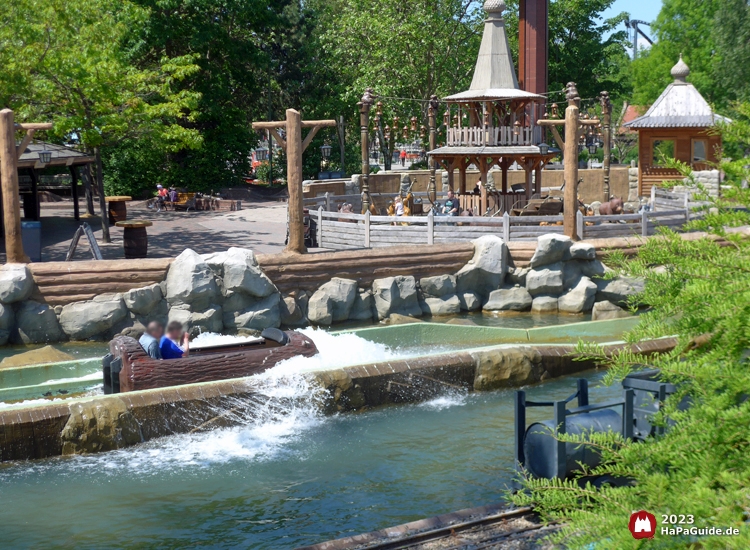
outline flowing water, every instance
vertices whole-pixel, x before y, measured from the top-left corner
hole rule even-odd
[[[364,532],[462,508],[498,502],[513,473],[513,390],[484,393],[451,392],[421,404],[388,407],[362,413],[322,416],[315,403],[323,396],[298,374],[301,365],[286,364],[264,374],[260,386],[269,399],[247,404],[242,426],[158,439],[132,448],[96,455],[0,464],[0,548],[113,548],[117,547],[202,548],[286,548]],[[564,399],[576,390],[573,376],[528,388],[529,400]],[[591,402],[619,397],[620,388],[591,388]],[[530,409],[529,421],[551,417],[551,410]],[[602,373],[590,372],[584,375],[594,386]]]

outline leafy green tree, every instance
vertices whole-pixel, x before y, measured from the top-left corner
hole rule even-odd
[[[632,63],[634,93],[632,103],[638,105],[652,104],[671,81],[670,70],[682,54],[691,71],[689,79],[710,102],[719,103],[723,101],[725,96],[725,86],[716,80],[714,74],[715,31],[715,16],[724,0],[664,0],[663,5],[651,29],[657,41],[650,49],[639,51],[639,58]]]
[[[4,44],[2,57],[15,59],[13,74],[26,73],[23,79],[13,78],[0,84],[0,96],[23,117],[50,119],[55,123],[52,135],[77,142],[96,156],[96,178],[101,193],[103,189],[102,149],[126,141],[148,140],[165,151],[200,147],[200,136],[185,124],[194,119],[198,96],[194,91],[175,89],[175,83],[188,77],[196,71],[192,56],[161,57],[148,66],[136,67],[131,62],[125,45],[134,28],[144,24],[148,17],[147,11],[127,1],[95,0],[71,4],[62,0],[18,0],[4,16],[5,25],[0,28],[0,43]],[[108,239],[108,226],[103,222],[105,239]]]
[[[750,80],[750,4],[745,0],[722,0],[716,14],[714,36],[716,46],[715,67],[714,76],[718,85],[726,90],[727,100],[742,100],[746,101],[750,99],[750,89],[747,84]]]
[[[556,540],[576,549],[595,545],[597,549],[643,548],[642,542],[633,539],[626,527],[630,513],[643,508],[655,514],[661,527],[661,514],[691,514],[697,527],[739,528],[740,536],[697,536],[665,537],[657,530],[656,539],[649,544],[657,548],[749,548],[750,531],[747,527],[750,486],[750,440],[747,433],[750,418],[750,239],[746,228],[750,221],[750,213],[738,207],[750,208],[750,192],[743,183],[750,177],[746,159],[722,160],[721,167],[728,179],[721,198],[711,198],[698,183],[699,199],[709,201],[701,217],[690,223],[690,228],[705,231],[707,237],[692,241],[668,231],[644,244],[635,260],[615,259],[620,272],[646,278],[645,291],[633,301],[649,306],[637,329],[628,334],[628,342],[635,343],[643,339],[675,334],[679,342],[671,353],[644,358],[625,351],[607,359],[597,347],[580,344],[578,351],[609,367],[605,383],[617,382],[633,369],[648,367],[660,369],[662,378],[679,388],[654,419],[667,429],[665,434],[642,443],[624,442],[619,435],[601,434],[591,440],[603,458],[600,467],[588,468],[570,481],[525,479],[526,490],[511,497],[516,504],[533,504],[546,518],[564,524]],[[724,130],[724,139],[737,151],[750,147],[750,128],[746,118]],[[629,481],[623,486],[594,488],[584,476],[609,476]],[[671,165],[692,178],[689,167],[673,161]],[[737,111],[750,116],[750,105],[744,103]],[[677,405],[686,398],[691,405],[684,411]]]

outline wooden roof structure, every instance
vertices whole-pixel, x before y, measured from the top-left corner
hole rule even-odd
[[[36,168],[36,169],[54,166],[68,166],[89,164],[94,162],[95,158],[70,147],[43,142],[28,143],[18,159],[18,168]],[[49,164],[42,164],[39,159],[39,153],[46,150],[52,152],[52,158]]]

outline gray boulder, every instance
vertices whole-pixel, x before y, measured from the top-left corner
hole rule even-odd
[[[368,289],[359,289],[356,295],[349,314],[349,319],[354,320],[369,320],[373,319],[373,311],[374,303],[372,291]]]
[[[509,268],[505,281],[507,284],[514,285],[526,286],[526,278],[529,272],[529,268]]]
[[[454,294],[440,297],[430,296],[425,296],[423,300],[420,301],[420,305],[424,313],[428,315],[437,316],[455,314],[461,312],[461,303],[458,297]]]
[[[271,327],[279,327],[281,323],[280,306],[280,295],[277,293],[255,301],[240,311],[223,311],[223,324],[226,329],[235,330],[243,329],[260,330]]]
[[[602,301],[606,300],[616,304],[625,303],[629,298],[642,292],[645,288],[645,280],[640,278],[628,277],[620,277],[613,279],[597,279],[596,284],[598,288],[596,295],[596,301]]]
[[[413,276],[396,276],[375,280],[372,286],[372,290],[375,308],[379,319],[384,319],[395,313],[408,316],[418,316],[422,315],[422,310],[419,304],[416,286],[416,282]]]
[[[539,237],[536,250],[529,265],[533,268],[544,266],[558,262],[564,259],[568,255],[573,242],[569,237],[557,234],[547,234]]]
[[[592,260],[596,259],[596,249],[591,243],[577,242],[570,245],[568,257],[571,259],[582,260]]]
[[[411,187],[411,179],[408,173],[402,173],[400,179],[400,190],[402,195],[406,195],[409,191]]]
[[[459,300],[462,310],[467,311],[477,311],[482,309],[482,302],[481,297],[477,294],[473,292],[466,292],[458,295]]]
[[[32,301],[26,301],[21,303],[16,311],[16,329],[12,334],[11,338],[14,343],[28,344],[56,342],[67,339],[61,328],[54,310],[47,305]]]
[[[4,345],[8,343],[15,325],[15,314],[11,306],[0,304],[0,345]]]
[[[456,277],[452,275],[439,275],[441,276],[425,277],[420,279],[420,286],[424,295],[426,296],[441,297],[447,295],[453,295],[456,291]]]
[[[160,284],[156,283],[148,286],[128,291],[122,295],[124,303],[129,310],[138,315],[148,315],[155,309],[162,300],[163,296]]]
[[[295,296],[286,296],[281,300],[280,305],[281,324],[285,326],[303,326],[307,324],[307,320],[305,316],[294,297]]]
[[[312,322],[319,324],[328,324],[347,320],[358,291],[357,281],[335,277],[328,282],[322,285],[311,297],[308,304],[308,319]]]
[[[34,282],[31,274],[25,264],[5,264],[0,269],[0,303],[8,304],[26,300],[32,293],[34,286]]]
[[[526,280],[526,288],[531,295],[535,296],[543,294],[554,295],[560,294],[564,288],[563,265],[561,261],[553,264],[548,264],[543,267],[531,269],[527,275]]]
[[[621,308],[612,302],[604,300],[606,301],[597,302],[593,305],[592,316],[592,321],[615,319],[633,316],[630,312]]]
[[[207,263],[194,251],[186,248],[170,265],[166,280],[167,286],[166,298],[171,305],[186,304],[191,305],[193,309],[198,310],[205,309],[217,297],[218,289],[213,272]]]
[[[457,291],[459,295],[469,292],[474,292],[482,296],[486,296],[502,284],[507,270],[507,247],[503,240],[493,235],[485,235],[473,241],[474,249],[474,257],[456,274],[457,286]]]
[[[238,292],[258,298],[262,298],[277,292],[276,287],[266,275],[262,272],[252,251],[248,249],[231,247],[220,257],[212,261],[221,260],[221,265],[216,267],[222,278],[222,287],[224,291]]]
[[[552,313],[558,311],[558,300],[556,297],[548,296],[538,296],[533,299],[531,311],[535,313]]]
[[[584,261],[578,261],[577,263],[580,269],[582,275],[586,276],[590,278],[601,277],[606,273],[611,270],[605,266],[600,260],[594,259],[596,260]]]
[[[593,306],[597,290],[597,285],[591,281],[588,277],[582,276],[574,287],[558,298],[558,307],[559,311],[569,313],[579,313],[590,310]]]
[[[530,309],[532,305],[533,299],[531,295],[525,288],[516,285],[515,287],[496,290],[490,293],[488,300],[482,308],[487,311],[502,311],[506,310],[519,311],[525,311]]]
[[[168,320],[170,322],[175,321],[180,322],[190,334],[194,336],[204,332],[222,333],[223,327],[223,315],[221,306],[213,304],[207,309],[200,312],[192,312],[184,306],[178,306],[170,309]]]
[[[60,324],[64,332],[73,340],[85,340],[97,335],[101,335],[106,332],[127,316],[128,311],[120,294],[106,294],[98,296],[89,301],[72,303],[64,306],[60,315]]]

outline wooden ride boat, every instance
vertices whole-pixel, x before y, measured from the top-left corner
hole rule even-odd
[[[191,347],[189,357],[165,360],[152,359],[135,339],[123,336],[115,338],[110,344],[110,352],[103,361],[104,394],[117,393],[244,377],[260,373],[273,367],[281,361],[300,355],[309,357],[318,353],[316,346],[307,336],[295,331],[282,331],[278,329],[266,329],[259,338],[223,345]]]

